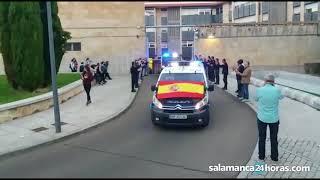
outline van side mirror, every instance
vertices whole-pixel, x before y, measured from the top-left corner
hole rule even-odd
[[[207,89],[209,91],[214,91],[214,85],[210,84]]]
[[[151,91],[156,91],[157,89],[156,85],[152,85],[151,87]]]

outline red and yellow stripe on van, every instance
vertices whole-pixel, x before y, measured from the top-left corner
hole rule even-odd
[[[158,84],[157,98],[159,99],[174,98],[187,98],[202,99],[204,96],[204,83],[202,82],[188,81],[159,81]]]

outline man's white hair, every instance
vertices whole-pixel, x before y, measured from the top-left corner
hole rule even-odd
[[[268,82],[274,82],[275,80],[275,76],[273,74],[269,73],[270,74],[266,74],[264,78],[265,81]]]

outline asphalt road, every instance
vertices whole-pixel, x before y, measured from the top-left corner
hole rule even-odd
[[[225,178],[238,176],[239,172],[209,172],[209,165],[246,165],[251,156],[257,141],[257,133],[255,113],[247,106],[240,102],[235,98],[216,87],[214,92],[211,92],[210,100],[213,104],[211,112],[212,121],[209,126],[203,129],[195,128],[159,128],[153,126],[150,119],[149,104],[152,98],[150,86],[157,81],[155,76],[148,76],[144,81],[134,103],[128,111],[112,121],[78,136],[73,137],[60,142],[45,146],[1,160],[0,167],[0,178],[11,177],[34,178],[44,177],[51,178],[64,178],[79,177],[83,178],[114,177],[132,178],[189,177],[220,177]]]

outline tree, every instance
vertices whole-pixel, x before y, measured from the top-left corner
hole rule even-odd
[[[32,91],[40,87],[45,87],[50,85],[51,79],[50,62],[47,25],[46,2],[40,1],[42,2],[0,2],[0,51],[2,54],[7,78],[12,87],[16,89],[20,88],[27,90]],[[58,73],[62,58],[65,52],[64,48],[67,41],[71,37],[69,32],[63,31],[60,20],[58,16],[58,7],[56,2],[52,2],[52,15],[55,51],[56,69]]]
[[[39,74],[43,74],[43,47],[42,43],[43,33],[40,15],[40,8],[38,2],[10,2],[8,6],[2,5],[4,10],[1,12],[7,11],[7,14],[2,14],[4,21],[7,21],[5,25],[1,25],[4,30],[1,34],[4,35],[9,35],[8,39],[3,38],[1,42],[4,51],[2,51],[5,55],[3,58],[5,63],[7,76],[10,83],[15,89],[20,88],[30,91],[37,89],[43,82],[44,77]]]
[[[10,55],[11,55],[10,50],[10,39],[11,35],[8,20],[10,2],[1,2],[0,5],[0,51],[2,55],[3,59],[5,72],[7,76],[7,78],[12,87],[16,89],[18,85],[15,79],[16,79],[13,67],[13,62]]]
[[[62,59],[63,56],[65,52],[65,46],[67,42],[67,40],[71,38],[71,37],[70,33],[63,30],[61,24],[60,19],[58,16],[58,7],[57,2],[51,2],[53,29],[54,43],[56,66],[56,73],[58,72]],[[44,35],[43,39],[44,53],[44,82],[43,86],[46,86],[50,84],[51,80],[50,59],[49,48],[48,33],[46,7],[46,2],[41,0],[40,5],[41,11],[44,12],[41,17],[43,25]]]

